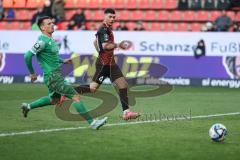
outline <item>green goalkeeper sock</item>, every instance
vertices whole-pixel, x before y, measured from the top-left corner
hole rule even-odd
[[[30,109],[32,109],[45,106],[50,105],[51,105],[51,100],[48,96],[44,96],[46,97],[43,97],[31,103],[30,104]]]
[[[84,102],[73,102],[72,105],[76,110],[79,114],[80,112],[80,116],[81,114],[86,121],[87,119],[87,121],[90,125],[93,121],[93,118],[88,114],[86,108],[83,103]]]

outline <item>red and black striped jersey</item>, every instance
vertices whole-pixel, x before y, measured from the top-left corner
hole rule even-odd
[[[103,47],[102,43],[114,43],[114,36],[112,30],[112,28],[107,26],[104,22],[99,28],[96,34],[96,38],[97,44],[96,48],[99,54],[98,60],[104,65],[110,65],[115,64],[114,55],[114,49],[110,50],[104,50]]]

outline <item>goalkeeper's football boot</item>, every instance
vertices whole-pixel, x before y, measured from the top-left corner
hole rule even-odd
[[[139,113],[131,111],[128,109],[124,111],[123,114],[122,118],[125,120],[129,120],[138,118],[140,115]]]
[[[95,130],[97,130],[105,124],[107,123],[107,121],[108,117],[104,117],[103,119],[95,120],[93,120],[93,121],[90,125],[91,128]]]
[[[24,117],[26,118],[28,113],[30,110],[28,106],[30,105],[26,103],[22,103],[21,107],[22,111]]]

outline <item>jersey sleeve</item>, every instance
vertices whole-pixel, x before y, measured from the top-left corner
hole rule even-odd
[[[102,28],[101,30],[100,28],[96,34],[97,46],[98,53],[99,52],[103,51],[103,46],[102,45],[103,43],[107,43],[109,40],[109,36],[106,30]]]
[[[109,41],[109,36],[106,30],[102,29],[98,31],[97,34],[98,39],[100,43],[105,43]]]
[[[33,46],[30,51],[34,54],[38,54],[39,53],[45,48],[46,44],[47,43],[42,40],[38,40]]]
[[[25,63],[30,73],[30,74],[34,74],[34,70],[32,65],[32,61],[33,53],[29,51],[25,53],[24,56]]]

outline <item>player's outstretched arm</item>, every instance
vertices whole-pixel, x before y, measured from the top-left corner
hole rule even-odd
[[[24,57],[25,63],[30,73],[30,74],[34,74],[34,70],[32,65],[32,61],[33,53],[29,51],[26,53],[25,53]]]
[[[24,56],[25,64],[26,64],[28,69],[30,73],[30,77],[32,82],[36,80],[37,78],[37,77],[34,72],[34,70],[32,64],[32,59],[33,53],[29,51],[27,53],[26,52]]]

